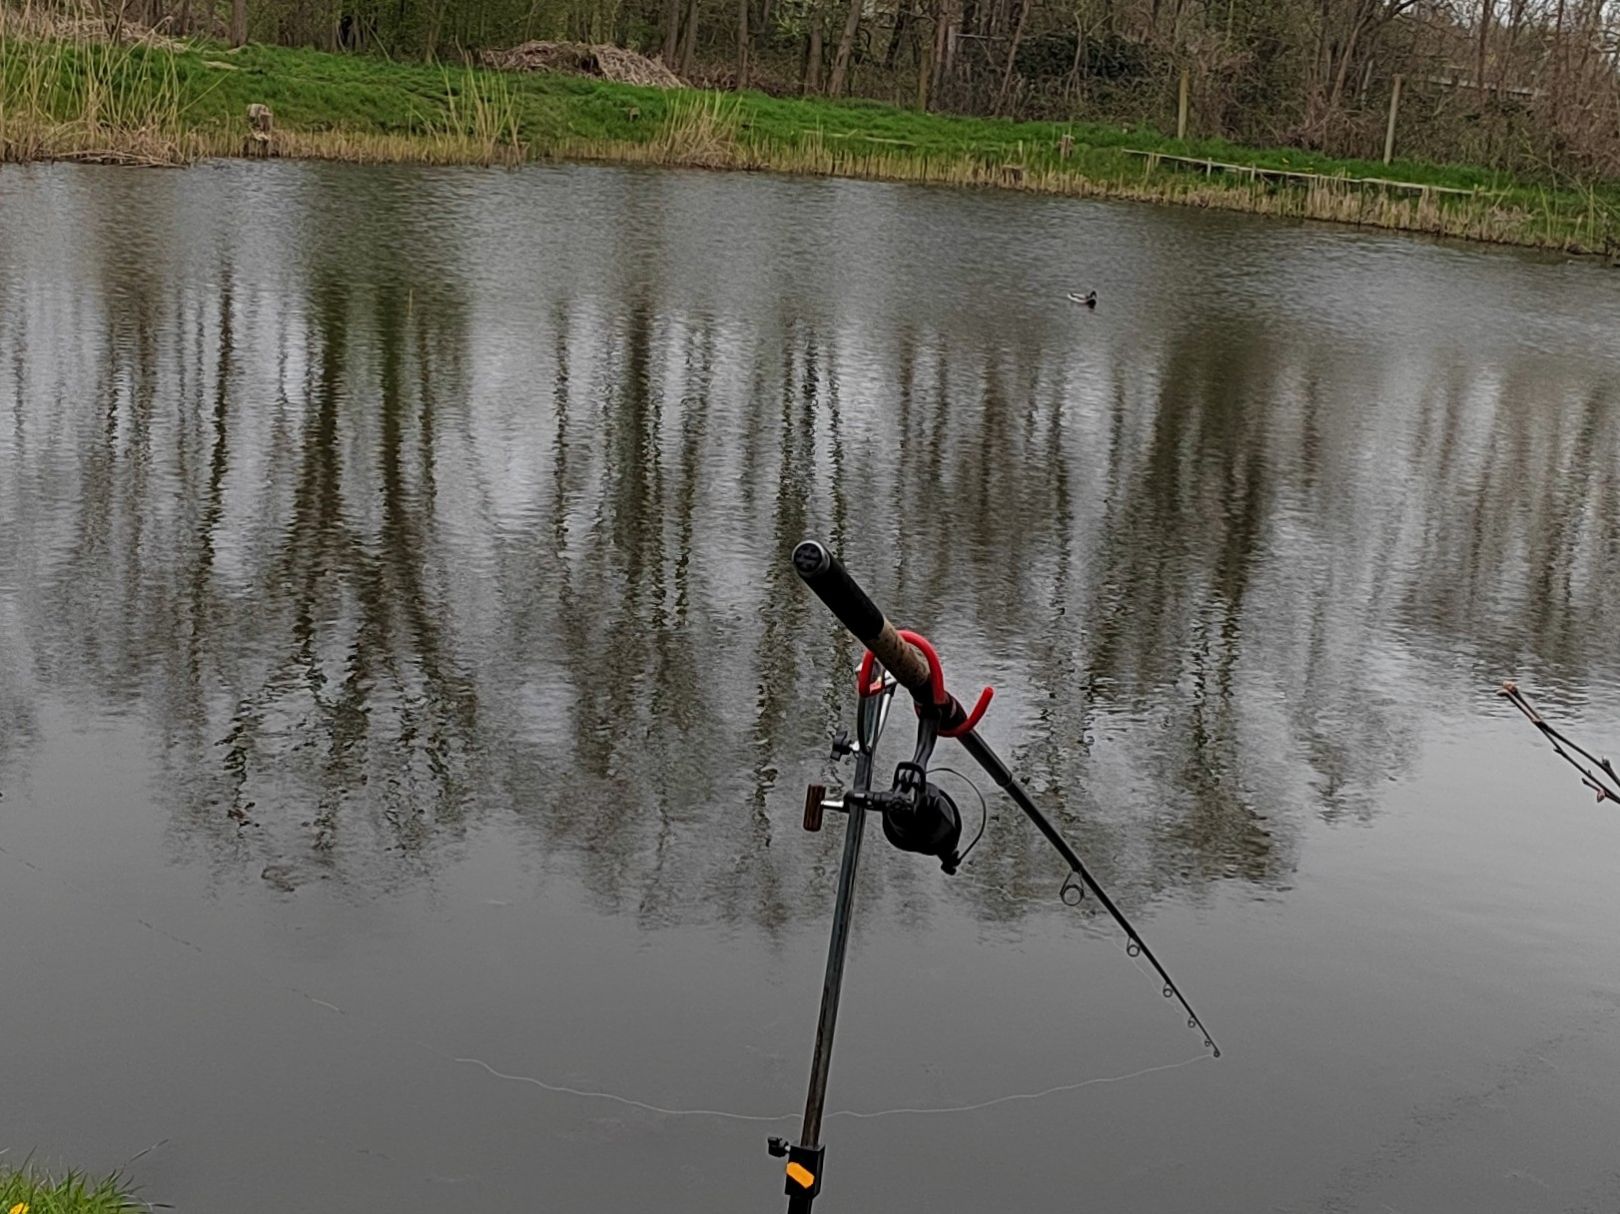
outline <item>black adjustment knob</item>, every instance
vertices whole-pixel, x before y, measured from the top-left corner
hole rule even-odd
[[[846,730],[840,729],[835,735],[832,742],[832,755],[835,760],[846,757],[854,752],[855,748]]]
[[[774,1157],[783,1157],[788,1154],[789,1146],[787,1139],[777,1136],[770,1136],[768,1140],[768,1153]]]

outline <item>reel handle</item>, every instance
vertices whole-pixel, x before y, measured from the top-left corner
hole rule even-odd
[[[931,701],[931,668],[923,652],[899,636],[896,630],[827,547],[818,541],[807,539],[794,548],[793,563],[799,576],[845,626],[912,695],[926,703]]]

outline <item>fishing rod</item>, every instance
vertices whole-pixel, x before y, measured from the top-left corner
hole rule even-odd
[[[833,759],[855,758],[854,778],[842,795],[830,798],[824,785],[807,787],[803,824],[806,831],[820,831],[826,811],[843,812],[847,820],[804,1118],[798,1143],[774,1136],[767,1144],[771,1155],[786,1158],[786,1190],[789,1214],[808,1214],[822,1186],[825,1150],[820,1137],[852,912],[853,894],[867,812],[880,814],[885,837],[900,850],[937,858],[947,876],[955,873],[984,832],[961,850],[962,817],[952,798],[929,779],[929,766],[938,738],[955,739],[1024,813],[1070,868],[1059,892],[1064,902],[1076,906],[1089,891],[1126,934],[1128,956],[1145,958],[1163,981],[1162,996],[1176,999],[1206,1046],[1217,1059],[1221,1051],[1182,992],[1121,910],[987,742],[975,731],[994,694],[985,687],[969,711],[945,688],[941,662],[932,644],[920,634],[895,628],[823,543],[807,539],[795,548],[792,559],[798,575],[866,649],[857,672],[856,738],[841,730],[833,740]],[[897,763],[889,790],[872,790],[873,758],[898,687],[910,692],[916,708],[917,733],[912,759]]]
[[[1512,680],[1503,684],[1497,694],[1509,700],[1541,733],[1549,742],[1555,752],[1577,770],[1584,784],[1596,794],[1597,801],[1609,800],[1620,804],[1620,773],[1609,759],[1596,756],[1546,721]],[[1593,766],[1585,766],[1583,760]]]

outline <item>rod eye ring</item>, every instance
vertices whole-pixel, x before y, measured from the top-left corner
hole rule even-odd
[[[1066,905],[1073,907],[1081,905],[1085,896],[1085,888],[1082,882],[1078,880],[1077,875],[1071,871],[1065,879],[1060,889],[1060,899]]]

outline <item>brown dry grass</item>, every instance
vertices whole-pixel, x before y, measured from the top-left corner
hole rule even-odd
[[[32,0],[0,0],[0,36],[46,41],[116,43],[128,46],[137,45],[172,51],[183,49],[185,44],[158,30],[133,20],[110,20],[103,9],[87,3],[75,3],[70,0],[56,0],[52,3]]]
[[[482,64],[499,70],[560,72],[591,76],[627,84],[665,88],[682,88],[682,81],[667,67],[656,59],[613,45],[547,41],[531,41],[509,49],[485,51],[480,57]]]
[[[753,144],[740,135],[738,110],[721,96],[674,108],[665,127],[649,141],[566,141],[548,150],[553,158],[718,169],[762,170],[795,174],[1013,190],[1072,197],[1120,199],[1225,210],[1411,232],[1491,243],[1548,248],[1577,253],[1602,253],[1609,238],[1604,215],[1595,209],[1580,223],[1504,204],[1489,195],[1464,196],[1394,191],[1325,177],[1297,186],[1146,171],[1128,179],[1093,178],[1058,166],[1036,166],[964,156],[931,157],[913,152],[848,148],[813,134],[793,146]]]

